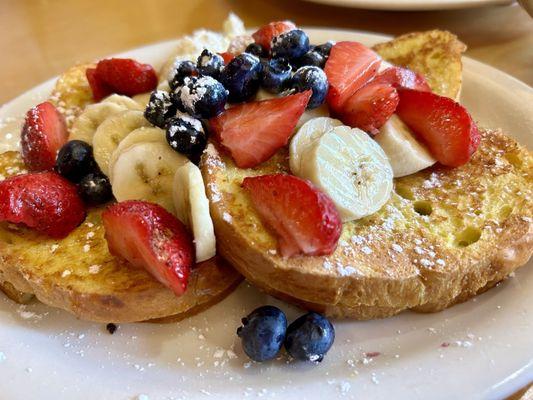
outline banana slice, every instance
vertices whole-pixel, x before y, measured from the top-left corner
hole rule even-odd
[[[142,108],[143,111],[146,107],[148,103],[150,98],[151,92],[146,92],[148,93],[144,93],[133,96],[132,99],[138,103]]]
[[[344,222],[358,219],[372,214],[379,210],[389,199],[393,186],[393,170],[382,148],[363,131],[345,126],[339,126],[330,130],[317,140],[311,151],[307,153],[302,165],[303,177],[308,179],[330,196],[337,208]]]
[[[109,163],[113,153],[121,141],[133,131],[139,128],[151,126],[149,122],[145,119],[142,111],[132,110],[120,112],[105,119],[98,127],[93,137],[93,147],[94,157],[98,165],[104,174],[109,175]]]
[[[189,227],[193,235],[196,253],[196,261],[199,262],[212,258],[216,252],[216,242],[213,224],[209,210],[209,203],[205,192],[205,188],[202,176],[200,170],[196,165],[189,161],[178,168],[174,176],[173,197],[176,215],[183,223]]]
[[[144,110],[144,109],[138,102],[131,98],[127,96],[115,94],[113,94],[109,96],[102,100],[102,103],[113,103],[126,108],[130,110]]]
[[[70,133],[69,140],[81,140],[91,144],[95,132],[98,127],[104,120],[110,116],[126,110],[128,109],[124,106],[111,102],[103,102],[99,103],[93,104],[87,106],[84,111],[74,122]]]
[[[314,143],[328,131],[335,127],[343,125],[339,120],[327,117],[319,117],[311,119],[305,123],[304,123],[291,140],[289,148],[290,156],[290,166],[291,172],[295,175],[300,176],[302,159],[308,156],[308,152]]]
[[[437,162],[425,146],[418,141],[410,130],[397,115],[393,115],[381,129],[379,133],[375,136],[375,139],[385,152],[393,169],[394,177],[400,177],[412,174],[433,165]]]

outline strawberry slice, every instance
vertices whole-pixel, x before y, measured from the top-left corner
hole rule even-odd
[[[153,67],[148,64],[142,64],[132,59],[111,58],[99,61],[96,67],[96,76],[98,80],[108,86],[115,93],[131,96],[151,91],[156,88],[158,81],[156,73]]]
[[[250,195],[254,206],[267,225],[273,229],[278,237],[278,242],[281,254],[286,258],[297,254],[316,255],[329,255],[335,250],[342,228],[341,218],[331,199],[307,181],[291,175],[279,174],[244,178],[243,185]]]
[[[416,89],[415,90],[431,92],[431,89],[423,76],[408,69],[402,67],[395,66],[388,68],[377,75],[372,82],[387,83],[396,88]]]
[[[344,41],[345,42],[337,42],[332,48],[324,69],[328,79],[330,86],[326,100],[332,110],[338,111],[341,107],[348,99],[352,95],[369,81],[377,74],[381,61],[377,54],[370,49],[360,43]]]
[[[236,55],[230,52],[224,52],[220,53],[217,53],[223,58],[225,65],[229,64],[235,57]]]
[[[149,272],[160,282],[172,290],[177,296],[181,296],[186,290],[190,271],[194,261],[194,249],[192,240],[185,226],[175,217],[159,205],[144,201],[125,201],[111,206],[102,213],[105,234],[110,252],[125,259],[134,266],[144,268]]]
[[[453,167],[458,167],[468,162],[480,143],[480,136],[475,123],[465,108],[451,99],[428,92],[424,92],[408,89],[398,89],[400,101],[396,111],[398,115],[409,127],[421,141],[425,142],[433,156],[443,165]]]
[[[24,124],[21,133],[21,149],[22,157],[28,169],[32,171],[40,171],[49,170],[53,168],[55,164],[57,152],[68,139],[68,134],[64,118],[54,105],[48,102],[44,102],[32,108],[27,112]]]
[[[396,89],[388,84],[371,82],[360,89],[347,100],[338,114],[338,116],[344,124],[358,128],[372,135],[378,134],[379,130],[387,121],[395,111],[399,102],[399,97]]]
[[[64,238],[84,220],[85,216],[84,204],[78,195],[76,186],[54,172],[41,172],[15,176],[0,182],[0,221],[7,221],[13,223],[21,223],[53,238]]]
[[[113,90],[105,83],[99,78],[96,72],[96,68],[88,68],[86,71],[86,76],[92,91],[93,99],[97,102],[101,100],[109,95],[113,93]]]
[[[283,33],[296,29],[296,25],[290,21],[276,21],[265,25],[258,29],[252,36],[256,43],[261,45],[265,50],[270,51],[271,47],[271,43],[273,38],[282,34]]]
[[[251,168],[267,160],[275,154],[277,150],[286,145],[294,130],[299,119],[304,112],[312,93],[310,90],[289,96],[241,104],[227,110],[218,116],[210,120],[210,126],[219,142],[228,150],[239,168]]]

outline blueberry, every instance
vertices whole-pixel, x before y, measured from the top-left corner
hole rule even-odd
[[[291,88],[296,90],[296,92],[301,92],[312,89],[312,95],[306,108],[311,109],[318,107],[324,102],[329,86],[326,75],[323,70],[315,66],[305,66],[300,68],[299,68],[293,76],[291,82]]]
[[[272,359],[277,356],[284,342],[287,325],[287,320],[285,315],[279,308],[272,306],[264,306],[256,309],[245,318],[242,319],[242,326],[237,329],[237,334],[241,339],[244,352],[254,361],[264,361]]]
[[[308,35],[304,31],[296,29],[298,30],[291,30],[273,38],[271,51],[273,58],[277,58],[282,57],[290,60],[299,58],[308,52],[310,48]]]
[[[186,77],[194,76],[198,75],[198,71],[196,65],[191,61],[187,61],[181,60],[175,62],[169,74],[168,78],[169,86],[173,91],[183,85],[183,82]]]
[[[315,46],[313,49],[315,51],[327,58],[329,56],[332,46],[333,48],[334,42],[330,41],[329,41],[325,43],[320,45]]]
[[[321,54],[317,51],[311,50],[295,61],[295,63],[298,67],[307,66],[315,66],[320,68],[324,68],[326,61],[326,57]]]
[[[288,326],[284,345],[287,351],[292,357],[298,360],[320,362],[331,347],[335,338],[335,331],[333,326],[327,318],[317,313],[310,312],[297,319]]]
[[[234,58],[226,67],[221,74],[221,81],[229,92],[228,100],[232,102],[243,102],[253,97],[258,91],[260,84],[262,65],[258,57],[247,53],[242,53]]]
[[[268,91],[275,93],[279,93],[286,89],[288,83],[291,77],[292,67],[286,59],[279,58],[277,59],[272,59],[264,62],[261,79],[262,79],[262,86]]]
[[[175,102],[180,110],[189,114],[197,118],[201,118],[208,119],[221,113],[224,109],[227,99],[227,91],[221,83],[209,76],[203,76],[199,77],[185,77],[183,86],[176,91],[173,96]]]
[[[93,155],[92,146],[83,141],[77,140],[68,141],[59,151],[56,161],[56,169],[58,173],[74,183],[78,183],[85,175],[98,169],[97,168]]]
[[[206,75],[218,79],[222,70],[224,67],[224,61],[223,57],[218,54],[212,52],[205,48],[200,55],[197,60],[197,66],[198,72],[202,75]]]
[[[151,93],[150,98],[144,113],[145,118],[152,124],[163,129],[167,119],[174,115],[176,113],[177,107],[174,105],[168,92],[160,90],[156,90]]]
[[[82,178],[80,182],[79,181],[78,191],[81,197],[87,204],[94,205],[104,204],[112,199],[112,188],[109,179],[101,173],[90,173]]]
[[[177,113],[178,115],[168,120],[166,128],[166,137],[169,144],[173,149],[180,153],[190,156],[194,156],[200,154],[205,148],[207,140],[205,130],[200,120],[194,118],[186,114]]]
[[[267,56],[267,52],[265,50],[260,44],[256,43],[251,43],[246,47],[245,52],[254,55],[258,57],[265,57]]]

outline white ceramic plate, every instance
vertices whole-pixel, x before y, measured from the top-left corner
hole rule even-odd
[[[472,8],[499,5],[506,5],[510,4],[515,0],[307,0],[313,2],[323,4],[340,6],[358,8],[382,10],[431,10],[454,9]]]
[[[167,325],[145,324],[122,325],[112,337],[101,325],[79,321],[65,312],[42,305],[18,306],[0,295],[0,397],[8,399],[135,399],[145,394],[150,399],[234,399],[248,396],[281,399],[320,399],[341,397],[367,399],[423,399],[490,399],[503,398],[533,380],[533,269],[531,263],[513,278],[473,300],[436,314],[405,313],[390,319],[362,322],[336,322],[337,337],[333,348],[319,366],[287,362],[282,358],[272,363],[252,364],[243,354],[235,332],[241,318],[257,306],[269,303],[281,306],[291,319],[302,312],[262,294],[245,284],[221,303],[202,314],[180,323]],[[531,88],[501,72],[470,59],[465,59],[463,100],[476,118],[491,127],[500,126],[532,148],[533,94]],[[54,82],[50,80],[0,108],[0,118],[19,117],[31,106],[46,98]],[[313,42],[348,39],[361,41],[370,45],[387,37],[354,32],[308,29]],[[173,42],[166,42],[122,54],[158,65],[173,48]],[[16,134],[21,119],[17,119],[4,129]],[[364,353],[381,353],[371,358]]]

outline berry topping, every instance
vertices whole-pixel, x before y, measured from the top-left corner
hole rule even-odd
[[[86,71],[86,76],[89,83],[94,101],[99,102],[99,101],[113,93],[113,89],[104,82],[99,78],[96,72],[96,68],[88,68]]]
[[[381,62],[379,57],[371,50],[360,43],[344,41],[336,43],[332,48],[324,70],[328,78],[330,88],[327,97],[328,104],[333,111],[339,110],[346,100],[375,76],[379,68]]]
[[[21,223],[53,238],[62,238],[66,236],[82,222],[85,217],[84,205],[77,193],[76,187],[71,183],[54,172],[42,172],[12,177],[0,182],[0,221],[7,221],[13,223]]]
[[[269,360],[275,358],[283,345],[285,334],[287,327],[287,320],[285,314],[279,308],[272,306],[263,306],[256,309],[245,318],[242,319],[242,326],[237,329],[237,335],[241,338],[243,349],[250,359],[260,362]]]
[[[103,204],[109,201],[113,198],[111,185],[107,177],[101,173],[90,173],[82,178],[79,184],[78,189],[79,194],[86,204],[93,205]]]
[[[431,92],[431,89],[422,75],[416,73],[406,68],[395,66],[388,68],[377,75],[372,82],[387,83],[396,88],[401,88],[412,89]]]
[[[330,349],[335,339],[335,331],[333,326],[329,320],[320,314],[314,312],[310,312],[293,321],[287,329],[285,341],[285,347],[288,353],[297,360],[317,362],[322,361],[324,356]]]
[[[418,138],[426,144],[434,157],[443,165],[453,167],[458,167],[468,162],[480,143],[480,136],[476,125],[465,108],[451,99],[428,92],[424,92],[408,89],[398,89],[400,101],[396,112],[402,120],[414,133]]]
[[[300,254],[313,255],[329,255],[335,250],[342,228],[341,218],[331,199],[312,185],[310,182],[291,175],[278,174],[253,177],[244,178],[243,186],[249,193],[254,206],[266,224],[270,226],[278,236],[278,242],[281,254],[285,257],[289,257]]]
[[[223,112],[227,99],[227,91],[221,83],[209,76],[204,76],[200,77],[185,77],[184,84],[174,95],[174,99],[181,111],[185,112],[197,118],[211,118]]]
[[[289,96],[254,102],[245,103],[229,109],[219,116],[210,120],[210,126],[221,144],[227,149],[235,161],[236,165],[241,168],[251,168],[269,159],[277,150],[286,145],[294,130],[299,119],[304,112],[312,92],[308,91]]]
[[[156,90],[151,93],[150,98],[144,113],[145,118],[152,124],[160,128],[164,128],[166,121],[176,113],[177,107],[174,105],[168,92],[161,90]]]
[[[317,52],[323,56],[327,58],[329,57],[332,46],[333,48],[334,43],[333,41],[329,41],[325,43],[320,45],[314,46],[313,50]]]
[[[292,67],[286,59],[279,58],[277,59],[272,59],[264,62],[261,79],[263,88],[272,93],[279,93],[286,89],[290,80],[292,71]]]
[[[291,60],[300,58],[308,52],[310,48],[308,35],[303,31],[298,29],[294,29],[273,38],[271,46],[272,56],[274,58],[282,57]]]
[[[186,290],[190,270],[194,262],[194,246],[186,228],[179,220],[159,205],[143,201],[125,201],[111,206],[101,214],[105,230],[105,234],[110,252],[125,259],[136,267],[143,267],[149,272],[160,282],[172,290],[177,296],[181,296]]]
[[[221,81],[229,93],[228,99],[232,102],[242,102],[248,100],[254,96],[259,90],[262,65],[258,57],[247,53],[242,53],[234,58],[225,68],[221,75]]]
[[[179,114],[179,115],[169,120],[166,126],[166,137],[169,144],[173,149],[180,153],[190,156],[201,154],[205,148],[207,140],[205,131],[201,121],[185,114]]]
[[[196,66],[192,61],[176,60],[173,65],[169,73],[168,80],[170,88],[174,91],[178,88],[183,85],[183,82],[186,77],[194,76],[198,76],[198,70]]]
[[[338,114],[339,119],[344,123],[352,127],[358,128],[372,135],[376,135],[381,127],[384,125],[393,114],[398,106],[399,98],[397,90],[388,84],[382,83],[375,83],[372,81],[360,89],[345,102]]]
[[[308,90],[312,90],[312,95],[307,106],[308,109],[313,109],[323,104],[327,94],[329,85],[328,82],[327,77],[323,70],[315,66],[305,66],[298,69],[292,78],[291,83],[291,88],[295,89],[298,92],[303,92]]]
[[[261,45],[257,43],[251,43],[246,47],[245,52],[256,56],[257,57],[267,57],[268,55],[264,48]]]
[[[223,53],[218,53],[223,59],[225,64],[229,64],[235,57],[236,55],[230,52],[221,52]]]
[[[77,140],[73,140],[66,143],[60,150],[57,157],[56,166],[57,172],[72,182],[77,183],[86,175],[97,170],[97,167],[93,155],[92,146],[83,141]]]
[[[252,36],[256,43],[262,46],[266,51],[270,51],[273,38],[283,33],[296,29],[295,24],[290,21],[276,21],[263,26],[258,30],[252,34]]]
[[[313,50],[309,51],[301,57],[295,60],[295,64],[300,67],[305,66],[315,66],[320,68],[324,68],[326,61],[326,57],[317,51]]]
[[[152,91],[156,87],[158,82],[156,73],[152,66],[148,64],[142,64],[134,60],[130,59],[113,58],[99,61],[96,68],[96,78],[112,89],[113,93],[116,93],[131,96]]]
[[[32,108],[27,112],[21,135],[21,151],[22,157],[27,168],[32,171],[42,171],[52,169],[55,164],[56,156],[57,152],[67,140],[68,134],[64,118],[56,108],[49,102],[44,102]]]
[[[218,79],[222,70],[224,67],[224,59],[220,54],[210,52],[208,49],[204,49],[200,55],[197,60],[197,66],[198,72],[202,75],[206,75]]]

